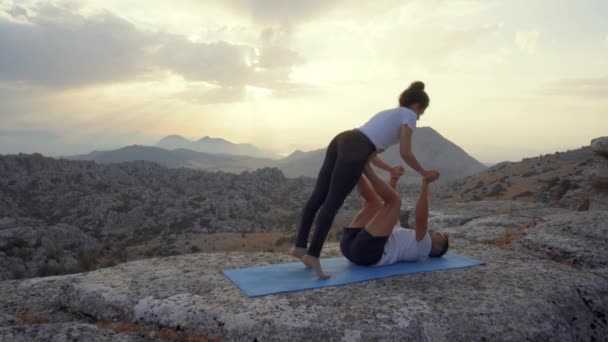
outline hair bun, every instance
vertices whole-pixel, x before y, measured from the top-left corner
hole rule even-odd
[[[415,81],[410,85],[410,89],[415,90],[424,91],[425,87],[425,84],[421,81]]]

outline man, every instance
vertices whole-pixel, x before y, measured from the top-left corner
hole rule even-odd
[[[439,178],[439,173],[435,172],[427,177],[423,178],[421,190],[415,211],[415,230],[402,228],[399,223],[401,200],[395,189],[399,178],[391,178],[390,186],[379,178],[369,164],[365,167],[364,174],[356,185],[359,191],[366,201],[362,209],[353,219],[349,227],[344,228],[341,243],[341,250],[344,256],[353,263],[364,266],[375,266],[386,265],[404,261],[416,261],[423,260],[430,256],[439,257],[445,254],[449,248],[448,235],[438,232],[428,232],[428,202],[429,184]]]

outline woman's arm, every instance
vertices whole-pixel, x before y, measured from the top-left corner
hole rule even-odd
[[[404,174],[405,170],[401,165],[396,165],[391,167],[391,166],[387,164],[378,157],[374,156],[370,161],[373,165],[390,173],[392,179],[393,178],[398,178],[402,176]]]
[[[412,152],[412,129],[406,125],[401,125],[400,146],[400,154],[402,158],[408,165],[422,176],[427,177],[429,176],[429,172],[427,171],[420,165]]]
[[[390,172],[392,168],[392,167],[383,161],[376,155],[371,159],[371,163],[375,166],[379,168],[388,172]]]

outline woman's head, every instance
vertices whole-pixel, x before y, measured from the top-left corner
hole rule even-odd
[[[444,255],[447,251],[449,247],[448,235],[440,232],[431,232],[430,234],[432,243],[432,247],[429,256],[434,257],[440,257]]]
[[[428,106],[430,101],[429,97],[425,91],[425,86],[423,82],[419,81],[415,81],[405,90],[401,94],[399,98],[399,106],[408,108],[415,112],[418,116],[422,115]]]

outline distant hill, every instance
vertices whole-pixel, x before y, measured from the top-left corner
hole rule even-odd
[[[251,156],[245,156],[226,153],[222,154],[202,152],[182,147],[186,144],[205,144],[206,148],[217,151],[230,144],[222,139],[203,138],[197,142],[190,142],[186,139],[179,136],[170,136],[160,141],[165,145],[176,147],[172,150],[156,147],[134,145],[111,151],[96,151],[89,154],[71,157],[67,159],[92,160],[102,163],[122,162],[136,160],[143,160],[152,161],[168,167],[187,167],[206,170],[236,172],[249,171],[265,167],[276,167],[282,170],[287,177],[317,177],[321,165],[325,155],[325,148],[308,152],[296,151],[285,158],[276,160]],[[456,145],[429,127],[422,127],[415,130],[413,150],[420,163],[426,168],[440,170],[442,183],[450,182],[479,172],[487,168]],[[391,165],[399,163],[405,165],[399,154],[398,146],[393,146],[381,155],[382,159]],[[419,176],[412,170],[408,170],[405,182],[418,182]]]
[[[212,154],[216,154],[235,155],[262,158],[268,158],[275,159],[278,157],[275,153],[261,149],[251,144],[236,144],[221,138],[214,138],[206,136],[196,141],[192,141],[179,135],[169,135],[158,142],[155,146],[170,150],[179,149],[187,149],[198,152],[202,152]]]

